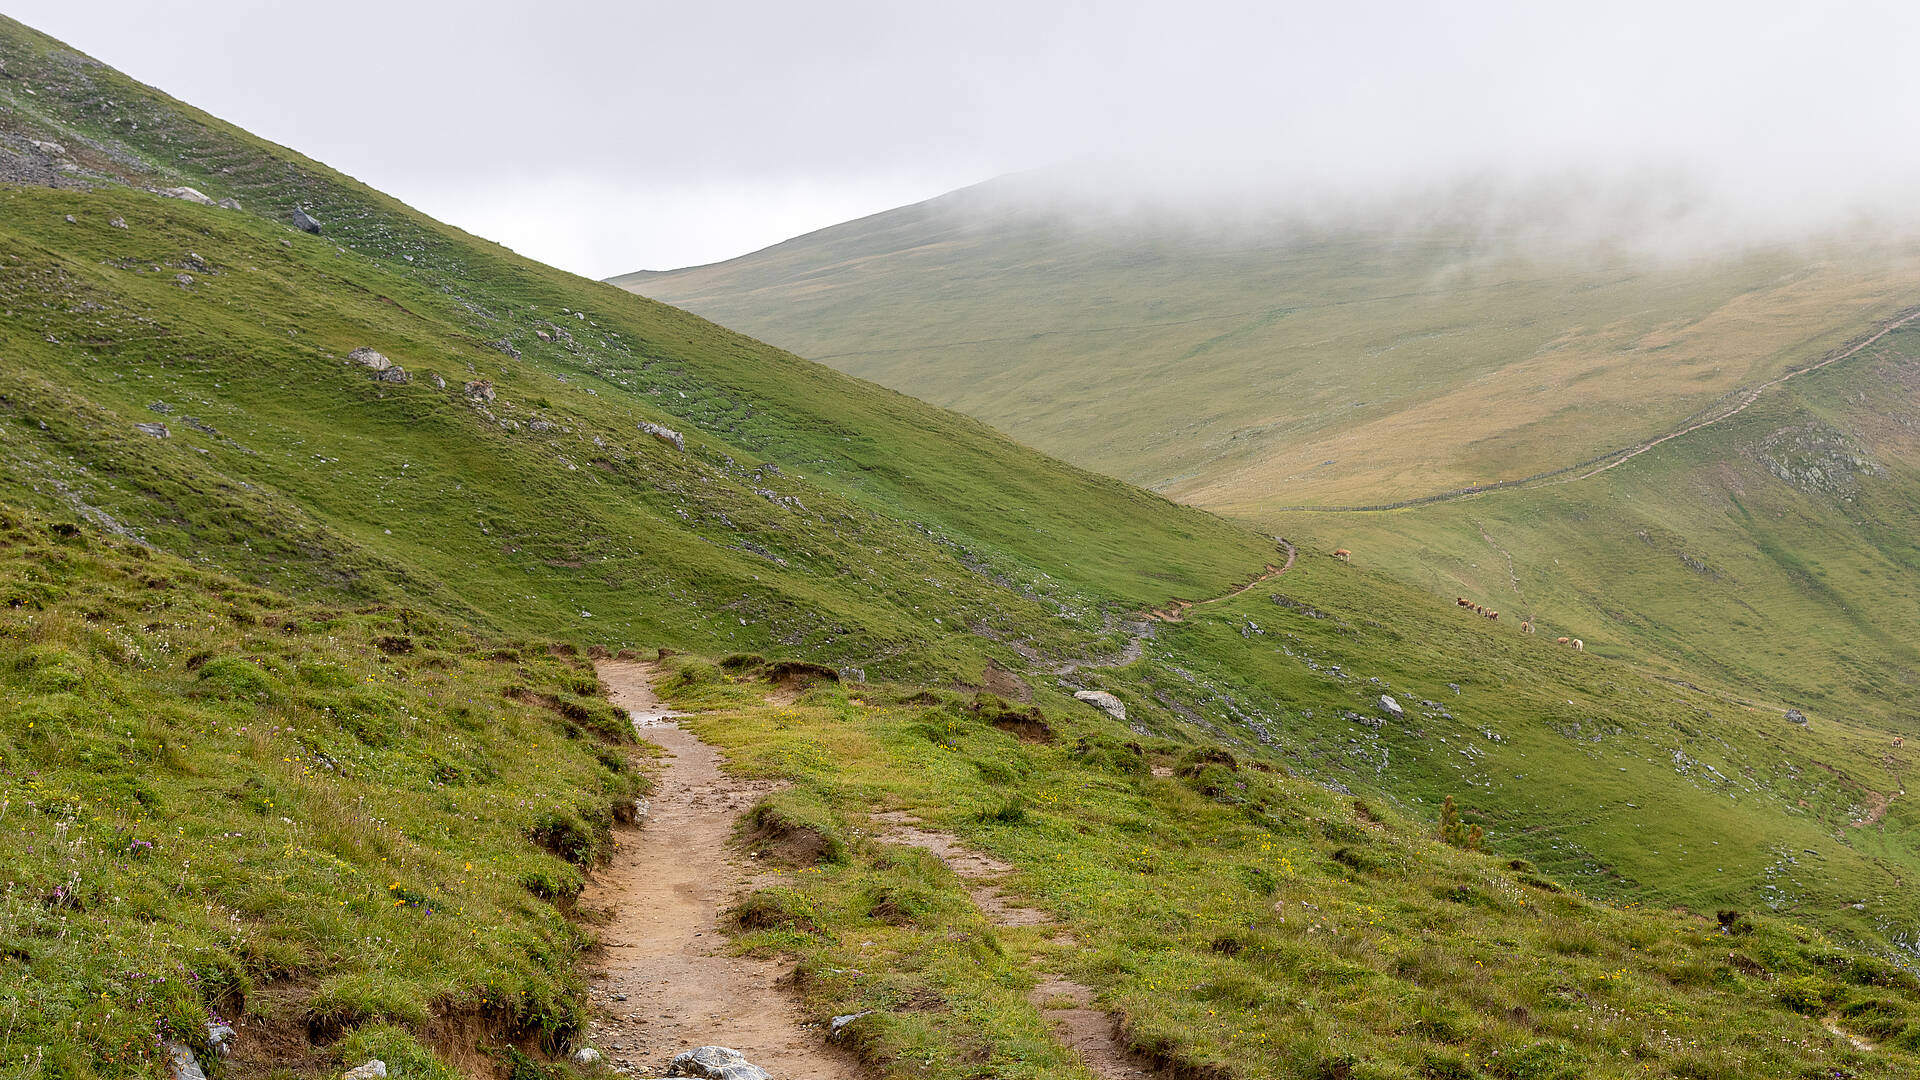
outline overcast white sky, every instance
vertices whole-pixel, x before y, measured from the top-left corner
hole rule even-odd
[[[9,0],[6,13],[211,112],[317,158],[438,216],[536,257],[590,276],[721,260],[803,232],[1014,170],[1116,154],[1161,183],[1360,183],[1442,175],[1469,168],[1661,161],[1697,166],[1782,212],[1869,193],[1904,200],[1920,154],[1911,137],[1920,96],[1920,4],[1884,2],[1431,2],[969,2],[694,3],[455,0],[232,1],[203,9],[130,0]]]

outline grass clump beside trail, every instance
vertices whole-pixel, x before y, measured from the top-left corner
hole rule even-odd
[[[607,827],[646,787],[589,667],[566,646],[489,641],[404,608],[344,610],[299,604],[94,531],[0,509],[0,853],[0,1061],[23,1076],[80,1077],[154,1076],[161,1039],[178,1039],[206,1055],[209,1020],[241,1021],[244,1034],[227,1075],[264,1075],[269,1064],[313,1072],[376,1052],[417,1076],[449,1076],[484,1055],[479,1045],[558,1049],[585,1022],[584,992],[573,961],[587,941],[564,912],[582,885],[582,865],[606,853]]]
[[[745,774],[790,781],[786,798],[851,837],[844,856],[792,868],[734,910],[738,947],[795,957],[808,1008],[821,1017],[863,1012],[849,1036],[876,1067],[935,1077],[1083,1075],[1029,995],[1049,971],[1092,986],[1135,1050],[1188,1072],[1219,1077],[1901,1077],[1920,1069],[1920,981],[1899,966],[1780,919],[1731,910],[1712,915],[1604,904],[1554,880],[1526,861],[1442,844],[1436,819],[1410,819],[1382,803],[1288,778],[1267,755],[1192,751],[1125,730],[1079,704],[1041,694],[1054,742],[1023,741],[952,699],[829,685],[790,705],[762,704],[745,677],[730,686],[708,666],[687,695],[710,709],[690,722]],[[902,810],[1015,868],[1000,888],[1057,919],[1057,925],[998,927],[968,898],[967,885],[929,852],[885,842],[882,827],[856,824],[878,810]]]

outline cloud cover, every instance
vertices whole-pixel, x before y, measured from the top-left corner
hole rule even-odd
[[[1255,192],[1385,190],[1463,175],[1640,175],[1643,168],[1682,174],[1747,221],[1833,217],[1849,206],[1903,207],[1920,171],[1907,129],[1920,110],[1920,7],[1876,2],[1625,3],[1581,6],[1515,2],[1215,3],[661,3],[342,0],[320,7],[237,0],[210,18],[128,0],[16,0],[9,13],[152,84],[526,253],[593,276],[712,260],[1004,172],[1090,161],[1112,194],[1242,199]]]

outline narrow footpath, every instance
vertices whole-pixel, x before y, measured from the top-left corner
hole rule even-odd
[[[1094,990],[1057,974],[1043,974],[1028,999],[1053,1022],[1059,1040],[1077,1053],[1090,1072],[1103,1080],[1151,1080],[1160,1075],[1147,1058],[1128,1049],[1120,1039],[1114,1017],[1094,1007]],[[885,842],[920,848],[936,856],[968,885],[970,897],[990,922],[1002,928],[1047,927],[1056,923],[1049,913],[1020,905],[1001,891],[996,883],[1013,872],[1013,867],[986,854],[967,848],[954,836],[925,829],[915,817],[898,811],[873,814],[872,821],[883,827],[876,837]],[[1064,927],[1053,935],[1055,941],[1071,940]]]
[[[727,955],[727,940],[719,925],[719,912],[756,883],[756,875],[729,843],[734,820],[770,787],[731,778],[720,769],[720,753],[680,727],[652,691],[653,664],[603,660],[597,668],[617,704],[629,710],[643,738],[668,751],[645,816],[636,827],[617,831],[615,856],[588,887],[582,904],[614,913],[603,931],[603,968],[592,981],[596,1014],[590,1040],[621,1072],[663,1077],[674,1054],[705,1045],[732,1047],[781,1080],[855,1080],[862,1074],[851,1054],[830,1047],[819,1027],[806,1025],[791,995],[778,984],[787,967],[777,962]]]

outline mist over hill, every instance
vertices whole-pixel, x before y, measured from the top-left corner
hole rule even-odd
[[[1467,609],[1397,561],[1426,541],[1285,513],[1255,526],[1025,447],[977,420],[810,361],[677,308],[548,268],[420,213],[295,151],[266,142],[14,21],[0,20],[0,1063],[38,1077],[137,1077],[195,1060],[228,1075],[331,1076],[379,1059],[398,1076],[604,1076],[597,1021],[655,1027],[662,1010],[595,973],[629,963],[591,884],[632,876],[668,826],[638,797],[703,815],[696,870],[739,863],[741,888],[712,903],[706,883],[682,953],[722,938],[782,974],[724,1010],[714,1040],[747,1015],[796,1018],[792,1037],[877,1075],[1083,1077],[1101,1063],[1083,1052],[1062,1015],[1106,1033],[1121,1061],[1175,1075],[1910,1076],[1920,1058],[1920,865],[1903,778],[1902,630],[1854,648],[1866,619],[1809,639],[1774,643],[1745,668],[1716,648],[1639,654],[1630,636],[1552,639],[1619,607],[1604,590],[1538,596],[1557,605],[1527,634],[1470,555],[1458,581],[1506,619]],[[1617,433],[1601,422],[1548,432],[1560,412],[1506,405],[1488,372],[1559,378],[1645,429],[1897,311],[1901,288],[1849,264],[1796,272],[1777,248],[1729,256],[1697,287],[1689,265],[1557,267],[1454,215],[1399,236],[1316,223],[1265,226],[1240,248],[1208,255],[1221,232],[1017,219],[928,206],[803,239],[770,263],[763,293],[870,344],[1055,340],[1056,358],[950,375],[997,391],[1039,419],[1077,400],[1003,380],[1046,375],[1080,396],[1109,442],[1081,451],[1195,475],[1222,455],[1148,461],[1184,431],[1236,431],[1242,407],[1322,440],[1415,409],[1414,397],[1512,413],[1520,443],[1574,456]],[[1818,604],[1905,596],[1900,412],[1911,334],[1889,334],[1713,429],[1770,463],[1735,479],[1756,488],[1774,476],[1804,502],[1741,490],[1727,515],[1807,512],[1805,534],[1757,527],[1776,566]],[[1578,565],[1611,587],[1759,574],[1641,523],[1658,564],[1631,565],[1610,533]],[[662,761],[602,678],[609,662],[688,713],[682,741],[722,749],[702,788]],[[1324,490],[1489,467],[1459,436],[1436,466],[1348,461]],[[1805,553],[1844,514],[1881,515],[1846,582]],[[1601,509],[1511,511],[1547,564],[1557,536]],[[1613,472],[1622,498],[1670,487],[1671,443]],[[1451,557],[1485,520],[1443,520],[1430,545]],[[1677,359],[1658,377],[1611,356],[1618,342]],[[1804,680],[1867,673],[1859,687],[1802,701]],[[1436,334],[1437,297],[1471,297],[1460,323]],[[1565,297],[1600,329],[1562,344]],[[1098,410],[1120,391],[1160,435]],[[1726,360],[1726,333],[1767,352]]]

